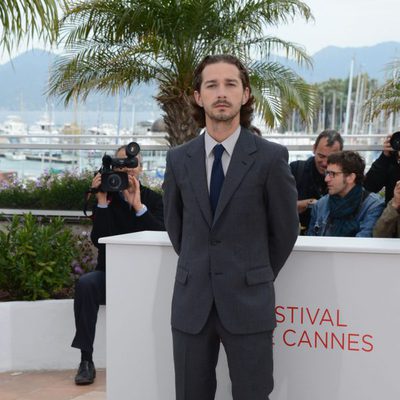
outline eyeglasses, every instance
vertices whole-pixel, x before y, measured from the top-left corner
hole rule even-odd
[[[340,174],[344,174],[345,173],[341,171],[335,172],[337,171],[332,171],[326,170],[324,174],[326,178],[328,175],[330,178],[334,178],[338,175]]]

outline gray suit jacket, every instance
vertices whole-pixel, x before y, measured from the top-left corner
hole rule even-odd
[[[164,186],[164,215],[166,228],[175,250],[179,256],[172,305],[172,327],[193,334],[199,333],[206,322],[214,301],[222,324],[227,330],[235,334],[255,333],[273,329],[276,325],[275,314],[275,299],[273,282],[291,252],[298,233],[297,194],[294,179],[287,164],[288,153],[286,148],[261,138],[242,128],[230,161],[214,218],[211,212],[205,167],[204,135],[168,151]]]

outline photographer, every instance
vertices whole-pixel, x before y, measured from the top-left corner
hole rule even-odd
[[[98,256],[96,270],[83,275],[77,283],[75,291],[74,308],[76,333],[71,346],[81,350],[81,362],[75,378],[75,384],[80,385],[93,383],[96,373],[92,357],[98,310],[100,305],[105,303],[106,266],[105,259],[105,245],[97,242],[102,237],[147,230],[160,231],[164,230],[162,196],[146,187],[141,185],[138,178],[143,169],[138,155],[133,161],[127,158],[127,149],[129,145],[120,147],[116,153],[116,160],[106,155],[103,159],[103,168],[107,156],[111,167],[111,171],[107,172],[97,173],[92,182],[92,192],[96,192],[97,204],[93,212],[93,226],[91,234],[91,240],[98,249]],[[109,183],[116,183],[111,179],[118,181],[120,176],[119,172],[124,172],[128,175],[122,174],[126,181],[127,189],[104,192],[104,187],[109,188]],[[106,182],[102,182],[102,176],[104,177]],[[135,143],[138,152],[139,148]]]
[[[392,238],[400,238],[400,181],[397,181],[394,190],[394,196],[388,203],[382,214],[376,223],[373,230],[373,237]]]
[[[396,183],[400,178],[399,152],[400,148],[398,145],[400,133],[397,132],[392,135],[388,135],[385,139],[383,145],[383,150],[379,158],[373,162],[370,169],[366,175],[364,186],[367,190],[375,193],[380,191],[385,186],[385,203],[387,204],[393,197],[394,190]],[[393,149],[393,144],[397,148]]]
[[[317,201],[311,212],[311,219],[307,235],[314,236],[357,237],[371,237],[373,228],[377,220],[380,216],[384,208],[384,203],[381,197],[364,189],[362,185],[364,177],[365,161],[357,152],[349,151],[341,151],[329,155],[327,163],[327,168],[325,172],[325,179],[328,189],[328,194]]]
[[[313,146],[313,151],[314,155],[306,160],[298,160],[290,163],[290,169],[296,181],[296,186],[298,193],[298,197],[297,206],[301,228],[300,233],[304,235],[308,228],[311,216],[311,209],[318,199],[327,194],[327,186],[325,180],[325,173],[327,166],[327,161],[329,154],[343,150],[343,139],[338,131],[332,130],[324,130],[318,136]]]

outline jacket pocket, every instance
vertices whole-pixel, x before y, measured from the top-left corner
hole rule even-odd
[[[176,275],[175,280],[180,283],[184,285],[187,283],[188,277],[188,271],[180,267],[177,267]]]
[[[257,268],[246,272],[246,281],[248,285],[255,285],[272,281],[275,279],[274,273],[270,267],[260,267],[262,268]]]

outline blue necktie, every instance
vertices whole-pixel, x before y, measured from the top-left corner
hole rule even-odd
[[[224,174],[221,159],[223,153],[225,149],[222,144],[217,144],[213,149],[214,156],[214,160],[212,168],[210,184],[210,202],[213,215],[214,215],[216,210],[221,190],[224,180]]]

